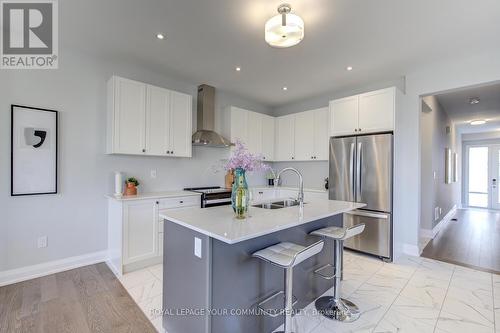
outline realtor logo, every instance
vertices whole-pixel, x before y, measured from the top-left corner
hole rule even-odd
[[[0,15],[2,28],[1,37],[1,59],[0,68],[5,69],[56,69],[58,66],[58,49],[57,0],[29,0],[25,1],[19,0],[2,0],[0,3],[1,11]]]

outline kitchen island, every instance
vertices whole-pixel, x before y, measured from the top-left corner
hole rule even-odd
[[[274,209],[251,207],[248,218],[244,220],[236,220],[230,206],[160,211],[160,218],[164,219],[163,324],[165,329],[170,333],[198,332],[202,333],[237,332],[271,332],[283,323],[283,317],[270,317],[256,313],[256,304],[275,292],[283,289],[283,270],[252,257],[253,252],[280,242],[287,241],[307,246],[319,239],[308,234],[312,231],[327,226],[342,226],[342,214],[364,206],[363,204],[322,199],[306,200],[303,209],[297,206]],[[333,246],[327,241],[322,252],[297,266],[294,272],[293,290],[298,302],[294,308],[301,309],[332,287],[332,280],[324,280],[313,274],[313,270],[332,262],[333,254]]]

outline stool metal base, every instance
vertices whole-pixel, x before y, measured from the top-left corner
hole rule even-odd
[[[324,316],[328,318],[343,322],[352,322],[358,319],[360,315],[360,311],[356,305],[350,301],[342,298],[338,301],[335,301],[334,297],[330,296],[325,296],[316,300],[315,305],[316,309]]]

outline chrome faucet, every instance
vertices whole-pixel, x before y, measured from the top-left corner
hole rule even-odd
[[[289,167],[282,170],[281,170],[275,178],[275,188],[280,181],[280,177],[283,172],[290,171],[296,173],[299,179],[299,191],[297,200],[299,201],[300,207],[301,208],[303,208],[304,202],[303,180],[303,178],[301,174],[297,169]]]

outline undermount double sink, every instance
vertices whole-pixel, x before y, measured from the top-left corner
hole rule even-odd
[[[280,200],[271,202],[261,203],[252,206],[254,207],[266,209],[279,209],[296,206],[300,205],[300,201],[293,199],[287,199],[283,200]]]

